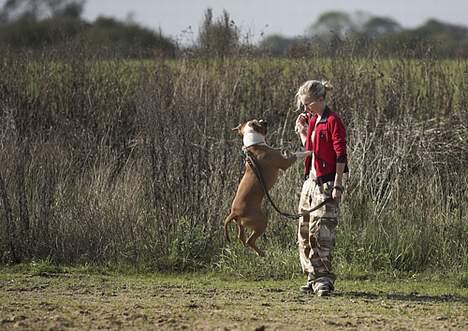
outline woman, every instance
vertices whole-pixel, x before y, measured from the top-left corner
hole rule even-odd
[[[304,272],[308,275],[307,284],[300,289],[304,292],[313,292],[320,296],[328,296],[333,292],[336,277],[332,270],[332,254],[335,244],[335,232],[338,221],[339,211],[339,204],[344,188],[342,184],[343,180],[343,173],[347,171],[346,132],[343,123],[336,113],[332,112],[326,103],[326,94],[332,87],[328,82],[324,81],[311,80],[304,83],[299,89],[296,95],[297,108],[303,108],[303,112],[297,117],[295,129],[307,151],[313,151],[312,156],[305,159],[305,181],[303,185],[299,207],[299,212],[312,208],[328,198],[334,198],[331,202],[306,216],[300,218],[298,234],[300,261]]]

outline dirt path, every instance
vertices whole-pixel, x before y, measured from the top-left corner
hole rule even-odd
[[[419,330],[441,329],[468,330],[468,290],[449,283],[442,288],[436,282],[411,280],[390,282],[366,281],[341,281],[334,298],[319,298],[298,293],[297,289],[301,284],[301,280],[285,281],[244,281],[224,279],[211,275],[189,275],[173,277],[165,275],[143,276],[110,276],[79,274],[50,274],[34,275],[0,272],[0,330],[73,330],[90,329],[157,330],[297,330],[358,329]]]

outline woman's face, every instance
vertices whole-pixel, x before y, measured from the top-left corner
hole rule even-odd
[[[306,112],[315,113],[319,113],[323,110],[324,102],[324,98],[322,97],[318,97],[320,98],[313,99],[307,96],[301,96],[301,101],[304,106],[304,108]]]

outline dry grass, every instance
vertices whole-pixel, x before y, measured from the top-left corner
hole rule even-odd
[[[274,146],[297,150],[299,143],[292,130],[295,116],[292,112],[294,91],[305,79],[322,77],[331,80],[336,89],[330,103],[343,117],[348,127],[351,174],[348,179],[337,251],[337,262],[343,269],[415,271],[430,269],[467,270],[468,140],[468,63],[464,61],[407,60],[379,61],[345,58],[279,61],[258,59],[153,61],[147,62],[115,61],[96,61],[72,51],[58,56],[52,52],[31,58],[26,54],[4,54],[0,67],[0,258],[3,263],[46,259],[58,263],[83,263],[144,265],[156,269],[187,270],[218,264],[220,268],[243,269],[243,261],[221,253],[224,246],[220,224],[226,214],[241,172],[240,142],[229,130],[243,119],[262,117],[273,123],[267,140]],[[276,256],[285,260],[295,251],[295,226],[284,222],[267,207],[272,221],[264,244]],[[296,193],[300,183],[301,165],[297,164],[280,181],[272,194],[282,209],[293,210],[297,204]]]

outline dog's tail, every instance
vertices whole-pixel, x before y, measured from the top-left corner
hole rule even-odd
[[[229,223],[231,223],[234,219],[235,221],[236,216],[232,213],[230,213],[227,217],[224,222],[224,234],[227,241],[230,242],[229,233],[228,229]]]

